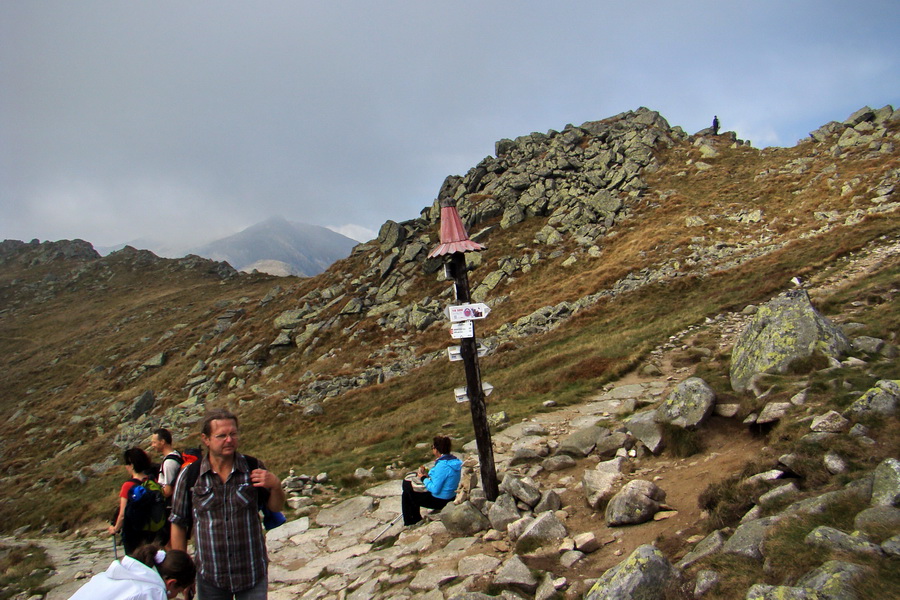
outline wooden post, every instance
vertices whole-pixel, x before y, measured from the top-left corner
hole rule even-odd
[[[479,457],[482,485],[488,500],[495,501],[499,493],[491,436],[487,418],[485,401],[478,359],[476,339],[474,337],[460,339],[460,351],[466,374],[467,390]],[[460,252],[451,255],[450,269],[455,285],[457,301],[464,304],[471,302],[465,255]]]

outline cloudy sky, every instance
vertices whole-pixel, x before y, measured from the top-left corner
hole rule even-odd
[[[433,201],[446,175],[462,174],[492,152],[496,140],[602,119],[643,105],[692,133],[709,125],[715,113],[724,127],[757,146],[789,146],[829,120],[843,120],[862,105],[900,107],[900,3],[895,0],[614,1],[480,0],[177,1],[7,0],[0,3],[0,239],[83,239],[106,246],[142,238],[206,240],[229,234],[273,216],[329,227],[361,240],[371,239],[385,220],[410,220]]]

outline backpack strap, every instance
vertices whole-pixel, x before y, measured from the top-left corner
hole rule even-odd
[[[270,494],[269,489],[262,487],[256,487],[257,493],[257,501],[259,508],[261,508],[267,505]],[[259,460],[253,456],[247,455],[243,455],[248,464],[248,468],[250,472],[259,468]]]
[[[179,478],[178,483],[182,484],[187,486],[186,490],[188,495],[189,505],[193,507],[192,494],[192,490],[196,483],[199,477],[202,459],[193,462],[189,464]],[[257,502],[260,507],[265,506],[268,502],[269,494],[269,490],[265,488],[255,488],[257,491]],[[259,462],[257,458],[249,455],[243,455],[247,463],[250,472],[259,468]]]

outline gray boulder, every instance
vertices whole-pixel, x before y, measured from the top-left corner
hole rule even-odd
[[[774,525],[777,517],[767,517],[750,521],[740,525],[722,548],[722,553],[735,554],[757,560],[762,559],[763,555],[762,545],[766,534],[770,527]]]
[[[556,452],[558,454],[566,454],[575,457],[585,457],[591,453],[600,439],[610,435],[609,430],[601,427],[591,426],[576,431],[561,440],[560,444]]]
[[[585,596],[585,600],[627,599],[632,600],[657,600],[663,597],[666,589],[677,576],[677,571],[659,549],[648,544],[639,547],[624,561],[604,573]]]
[[[854,536],[833,528],[825,526],[819,526],[809,533],[804,540],[807,544],[826,548],[832,551],[864,554],[878,556],[883,554],[880,547],[865,539],[861,536]]]
[[[872,490],[872,497],[871,504],[874,506],[900,506],[900,461],[893,458],[888,458],[881,462],[875,469]]]
[[[854,529],[867,534],[878,536],[886,532],[896,532],[900,531],[900,509],[892,506],[875,506],[866,509],[858,513],[854,519]]]
[[[759,373],[785,373],[794,361],[807,358],[818,352],[837,359],[850,349],[850,342],[839,327],[835,326],[813,307],[806,290],[791,290],[760,307],[750,324],[739,336],[732,353],[730,376],[732,388],[739,393],[748,390],[753,377]]]
[[[547,471],[553,472],[560,471],[575,467],[576,463],[574,458],[567,454],[559,454],[545,459],[542,463],[542,467]]]
[[[558,518],[553,511],[548,511],[536,517],[521,534],[516,541],[516,553],[528,553],[552,543],[556,543],[566,537],[568,533],[565,526]]]
[[[133,402],[130,412],[130,416],[132,420],[136,420],[136,419],[152,410],[156,403],[156,398],[154,393],[150,390],[147,390],[138,397]]]
[[[890,538],[882,543],[881,547],[885,554],[891,557],[896,558],[900,558],[900,533]]]
[[[657,409],[658,418],[660,422],[667,423],[684,428],[692,428],[698,426],[712,414],[715,405],[716,395],[714,391],[703,379],[696,377],[691,377],[680,383]]]
[[[881,380],[872,388],[867,391],[845,411],[845,415],[852,418],[859,418],[867,415],[880,416],[893,416],[897,414],[897,408],[900,401],[900,382],[892,380]]]
[[[562,501],[559,495],[554,490],[547,490],[542,495],[541,501],[533,508],[536,515],[547,511],[554,511],[562,509]]]
[[[666,493],[651,482],[643,480],[631,480],[609,502],[604,513],[607,526],[618,526],[643,523],[652,519],[654,514],[659,511],[661,502],[665,501]]]
[[[585,470],[582,479],[583,488],[588,506],[595,510],[603,508],[610,499],[614,496],[616,488],[621,477],[619,473],[607,471]]]
[[[649,451],[655,454],[662,450],[663,444],[663,437],[662,428],[658,422],[657,414],[655,410],[647,410],[633,415],[625,421],[625,425],[628,430],[634,437],[645,445]]]
[[[444,507],[440,514],[441,521],[451,535],[459,537],[464,536],[470,536],[480,531],[489,529],[491,525],[487,517],[470,502],[467,501],[457,505],[451,502]]]
[[[755,584],[749,589],[745,598],[747,600],[821,600],[822,597],[814,590],[808,588],[789,586],[776,586],[765,584]]]
[[[528,567],[522,561],[518,556],[513,555],[503,563],[494,579],[493,584],[500,586],[508,586],[516,588],[533,595],[539,583]]]
[[[511,473],[507,473],[499,486],[499,490],[504,493],[508,494],[530,506],[533,507],[541,500],[541,492],[534,484],[527,480],[518,478]]]
[[[710,534],[700,542],[687,554],[677,563],[678,568],[685,569],[702,559],[708,556],[719,553],[723,548],[725,543],[725,536],[719,529]]]
[[[487,516],[493,529],[500,531],[506,531],[508,524],[517,520],[521,517],[516,505],[516,500],[512,495],[505,494],[500,494],[489,510]]]
[[[810,572],[798,581],[798,586],[815,590],[830,600],[854,600],[858,597],[853,587],[853,583],[865,573],[866,569],[859,565],[843,561],[833,560],[825,563],[820,567]]]

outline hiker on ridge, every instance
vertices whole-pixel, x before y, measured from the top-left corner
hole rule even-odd
[[[157,481],[160,485],[166,500],[166,516],[170,515],[172,498],[176,481],[184,460],[179,452],[172,446],[172,436],[169,430],[162,427],[152,432],[150,446],[163,457],[160,467]],[[167,520],[158,537],[159,542],[168,547],[170,532],[170,524]]]
[[[176,483],[171,516],[171,544],[174,549],[185,550],[188,538],[193,530],[198,574],[196,585],[199,599],[259,600],[267,598],[268,576],[268,560],[259,511],[261,505],[272,511],[281,511],[285,500],[285,493],[277,476],[266,469],[262,461],[238,452],[239,433],[237,416],[225,410],[216,409],[208,412],[202,424],[201,440],[208,451],[204,457],[187,467]]]
[[[407,479],[403,479],[401,502],[404,524],[408,526],[421,521],[420,507],[435,509],[441,509],[448,503],[454,499],[461,477],[462,462],[458,458],[451,454],[451,441],[449,437],[443,436],[435,436],[433,440],[432,452],[437,461],[429,472],[424,465],[419,468],[417,474],[425,488],[421,490],[414,489],[413,482]]]
[[[712,123],[712,127],[711,127],[713,135],[718,135],[719,128],[720,126],[719,121],[717,115],[714,115],[714,118]]]
[[[118,495],[119,504],[113,524],[109,526],[108,533],[112,535],[121,532],[123,545],[125,554],[130,555],[137,547],[154,539],[155,533],[146,532],[141,530],[139,525],[129,522],[126,518],[126,507],[128,502],[129,494],[134,486],[139,485],[148,479],[146,472],[151,469],[152,463],[146,452],[140,448],[130,448],[124,452],[124,463],[126,471],[130,477],[121,487]]]

